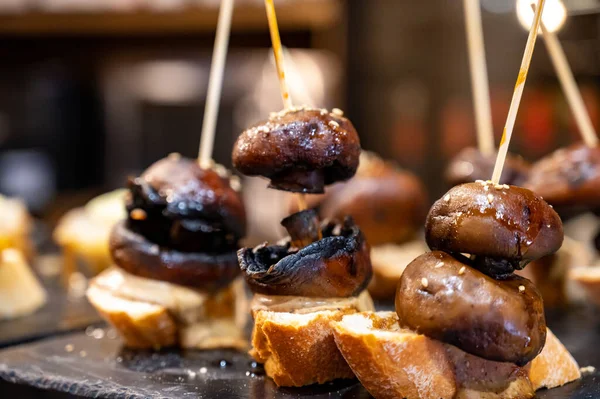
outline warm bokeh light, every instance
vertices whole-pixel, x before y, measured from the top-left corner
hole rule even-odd
[[[567,13],[565,6],[561,0],[547,0],[544,9],[542,19],[547,29],[553,32],[558,31],[563,25],[566,19]],[[532,4],[537,4],[537,1],[529,0],[517,0],[516,9],[518,18],[521,24],[524,28],[529,29],[533,21],[534,13],[531,7]]]

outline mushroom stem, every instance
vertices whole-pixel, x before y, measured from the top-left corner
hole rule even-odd
[[[319,223],[319,219],[316,211],[312,209],[292,214],[281,221],[282,226],[287,230],[291,240],[291,245],[299,249],[303,248],[312,243],[321,239],[322,235]]]

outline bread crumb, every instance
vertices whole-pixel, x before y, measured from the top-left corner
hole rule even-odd
[[[525,290],[525,286],[521,285],[518,287],[519,291],[520,292],[524,292]]]
[[[484,187],[484,191],[486,191],[486,193],[489,189],[489,186],[485,185]]]
[[[422,286],[426,288],[428,287],[428,282],[427,278],[422,278],[421,281]]]
[[[511,187],[507,184],[504,184],[502,185],[504,189],[508,189]]]
[[[67,344],[66,346],[65,344],[65,351],[71,353],[69,352],[73,352],[74,348],[75,347],[71,344]]]
[[[344,113],[341,109],[337,108],[333,108],[331,112],[333,114],[337,116],[343,116],[344,114]]]
[[[328,124],[331,128],[335,128],[334,129],[339,127],[339,124],[335,121],[329,121]]]
[[[494,196],[492,194],[488,194],[487,197],[489,203],[492,203],[494,199]]]
[[[585,366],[587,367],[582,367],[580,368],[580,372],[583,374],[591,374],[595,372],[596,370],[597,369],[593,366]]]
[[[82,350],[82,352],[81,350],[79,354],[80,356],[81,357],[85,357],[87,356],[87,352]]]
[[[466,269],[466,267],[465,266],[461,267],[461,268],[458,273],[460,275],[464,274],[464,273]]]
[[[435,266],[434,268],[442,268],[440,267],[444,266],[444,262],[438,262]]]
[[[450,195],[448,194],[447,193],[444,197],[444,201],[447,202],[450,200]]]

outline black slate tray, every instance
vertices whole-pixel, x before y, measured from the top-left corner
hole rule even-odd
[[[61,284],[58,275],[49,276],[39,275],[40,280],[48,295],[48,300],[46,304],[31,315],[9,320],[0,320],[0,348],[21,343],[28,342],[42,338],[84,329],[91,324],[100,322],[101,320],[97,313],[84,296],[75,297],[68,295],[67,291]],[[35,270],[37,265],[33,265]]]
[[[103,328],[88,329],[86,333],[73,334],[5,350],[0,352],[0,380],[19,385],[11,387],[19,395],[18,386],[26,390],[25,386],[68,393],[75,396],[118,398],[181,398],[190,397],[213,398],[365,398],[371,397],[356,380],[343,380],[321,386],[312,386],[299,389],[279,389],[264,375],[260,366],[253,363],[246,354],[232,351],[167,351],[156,353],[123,349],[114,331]],[[590,309],[572,309],[562,312],[549,312],[548,317],[550,326],[579,362],[581,366],[600,366],[600,318],[597,311]],[[596,372],[584,376],[582,380],[549,391],[543,390],[538,392],[538,398],[557,398],[586,399],[600,398],[600,374]],[[2,389],[0,384],[0,397],[4,397]],[[39,392],[31,397],[40,397]]]

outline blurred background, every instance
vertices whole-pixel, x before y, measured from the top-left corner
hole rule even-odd
[[[193,157],[197,154],[211,55],[219,4],[219,0],[0,0],[0,193],[23,198],[33,214],[53,224],[67,209],[79,206],[97,194],[123,185],[127,176],[140,172],[154,161],[174,151]],[[288,47],[287,67],[293,99],[298,103],[341,108],[356,126],[365,149],[373,150],[418,174],[428,186],[433,200],[447,188],[439,177],[449,159],[462,148],[476,144],[462,2],[439,0],[276,0],[276,4],[283,44]],[[241,129],[282,108],[271,52],[263,0],[236,0],[214,158],[230,167],[230,150]],[[531,161],[579,138],[545,48],[541,41],[536,50],[513,138],[513,150]],[[526,39],[525,21],[528,1],[482,0],[484,30],[491,89],[494,124],[497,135],[501,133]],[[600,0],[548,0],[546,11],[563,44],[596,126],[600,116]]]

